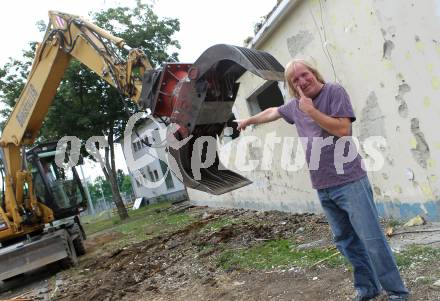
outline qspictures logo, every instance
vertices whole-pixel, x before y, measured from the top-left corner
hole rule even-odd
[[[345,174],[344,166],[357,158],[361,147],[366,155],[362,160],[362,168],[366,171],[378,171],[382,169],[385,161],[381,150],[386,149],[386,139],[381,136],[372,136],[364,139],[361,144],[355,136],[337,137],[331,136],[325,137],[302,137],[278,136],[274,131],[262,137],[249,135],[240,137],[236,143],[230,143],[232,138],[227,135],[217,139],[211,136],[201,136],[194,140],[190,160],[191,169],[194,180],[201,180],[201,169],[210,167],[215,162],[217,154],[225,167],[241,172],[265,171],[277,168],[293,172],[306,168],[310,170],[318,170],[323,163],[321,161],[324,154],[334,167],[337,174]],[[182,140],[177,140],[174,135],[179,127],[175,124],[167,125],[144,113],[135,113],[128,121],[124,132],[123,147],[127,167],[140,184],[147,188],[153,189],[162,185],[171,171],[179,180],[183,181],[182,175],[175,158],[169,154],[171,149],[178,151],[192,139],[192,135]],[[56,163],[60,168],[69,168],[77,164],[79,157],[81,142],[76,136],[66,136],[58,141]],[[103,166],[104,162],[100,151],[108,146],[107,139],[103,136],[91,136],[86,143],[86,149],[93,158]],[[146,141],[145,137],[149,138],[150,143],[143,142],[142,156],[135,156],[132,140],[136,122],[142,119],[148,119],[151,126],[137,138]],[[166,163],[166,169],[159,178],[152,179],[143,174],[142,170],[157,160]],[[70,142],[70,153],[66,156],[67,146]],[[230,128],[225,128],[224,133],[232,132]],[[329,159],[329,148],[331,156]]]

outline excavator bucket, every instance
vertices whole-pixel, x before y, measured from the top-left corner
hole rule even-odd
[[[251,183],[248,179],[236,173],[225,168],[221,163],[216,149],[212,153],[213,157],[209,160],[207,154],[210,148],[197,148],[197,140],[202,136],[193,136],[180,149],[169,148],[169,153],[173,158],[175,162],[175,166],[170,166],[174,171],[183,181],[186,186],[195,189],[213,194],[218,195],[234,190]],[[209,161],[207,165],[201,163]],[[206,134],[202,139],[206,140]]]
[[[269,81],[284,81],[284,67],[269,53],[241,47],[220,44],[208,48],[192,65],[188,64],[173,63],[164,65],[161,69],[148,72],[144,75],[143,88],[140,103],[143,107],[151,109],[155,116],[168,116],[172,124],[177,125],[177,130],[171,133],[177,141],[188,140],[184,145],[178,148],[169,147],[169,152],[173,157],[181,173],[184,184],[189,187],[217,195],[231,191],[251,183],[248,179],[227,169],[221,164],[217,151],[213,157],[209,154],[211,149],[207,143],[195,150],[193,146],[197,143],[198,139],[210,140],[217,139],[233,118],[232,107],[235,101],[239,87],[238,79],[247,71]],[[202,168],[194,170],[194,160],[201,162]],[[211,163],[208,167],[206,159]]]

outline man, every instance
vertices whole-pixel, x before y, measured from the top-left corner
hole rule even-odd
[[[353,133],[351,123],[356,120],[348,95],[341,85],[329,83],[325,83],[318,71],[305,61],[299,60],[293,60],[286,66],[285,79],[290,95],[296,97],[288,103],[280,107],[273,107],[247,119],[238,121],[238,129],[243,130],[249,125],[270,122],[282,117],[288,122],[296,125],[299,136],[308,138],[308,143],[305,151],[313,188],[317,189],[319,198],[332,230],[336,246],[339,250],[352,264],[354,272],[354,285],[357,291],[357,295],[353,300],[370,300],[377,296],[381,293],[381,287],[387,292],[389,300],[408,300],[408,291],[401,278],[393,255],[379,224],[377,213],[370,184],[365,172],[361,167],[361,158],[358,154],[354,160],[343,165],[343,172],[338,172],[335,166],[335,142],[340,137],[349,136]]]
[[[50,163],[45,163],[43,162],[42,164],[43,170],[47,180],[48,180],[48,183],[51,187],[56,181],[56,179],[53,174],[50,168]]]

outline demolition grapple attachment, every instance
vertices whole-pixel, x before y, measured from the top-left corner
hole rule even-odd
[[[177,131],[172,133],[178,141],[191,137],[185,145],[177,149],[169,148],[169,152],[173,157],[179,168],[184,184],[189,187],[217,195],[231,191],[251,183],[249,180],[223,167],[217,153],[210,166],[204,167],[195,176],[192,161],[194,154],[203,158],[207,157],[208,147],[194,150],[193,146],[200,137],[209,136],[215,139],[221,134],[227,123],[231,121],[232,109],[239,87],[238,79],[247,71],[269,81],[283,81],[284,69],[280,63],[269,53],[241,47],[219,44],[209,48],[198,58],[194,64],[168,63],[163,65],[160,69],[148,71],[144,74],[140,105],[145,108],[149,108],[155,116],[168,117],[173,124],[177,125]]]

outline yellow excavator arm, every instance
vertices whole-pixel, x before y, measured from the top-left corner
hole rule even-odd
[[[50,11],[49,15],[50,19],[49,27],[42,43],[38,46],[28,80],[4,129],[0,142],[2,147],[12,144],[18,146],[32,143],[37,136],[49,106],[52,101],[60,82],[71,59],[75,58],[85,65],[121,92],[135,101],[139,100],[142,84],[140,78],[132,76],[132,70],[136,67],[140,67],[141,75],[152,68],[146,56],[138,49],[131,50],[122,39],[113,36],[104,30],[80,17],[58,12]],[[129,50],[128,59],[122,60],[118,55],[119,47]]]

